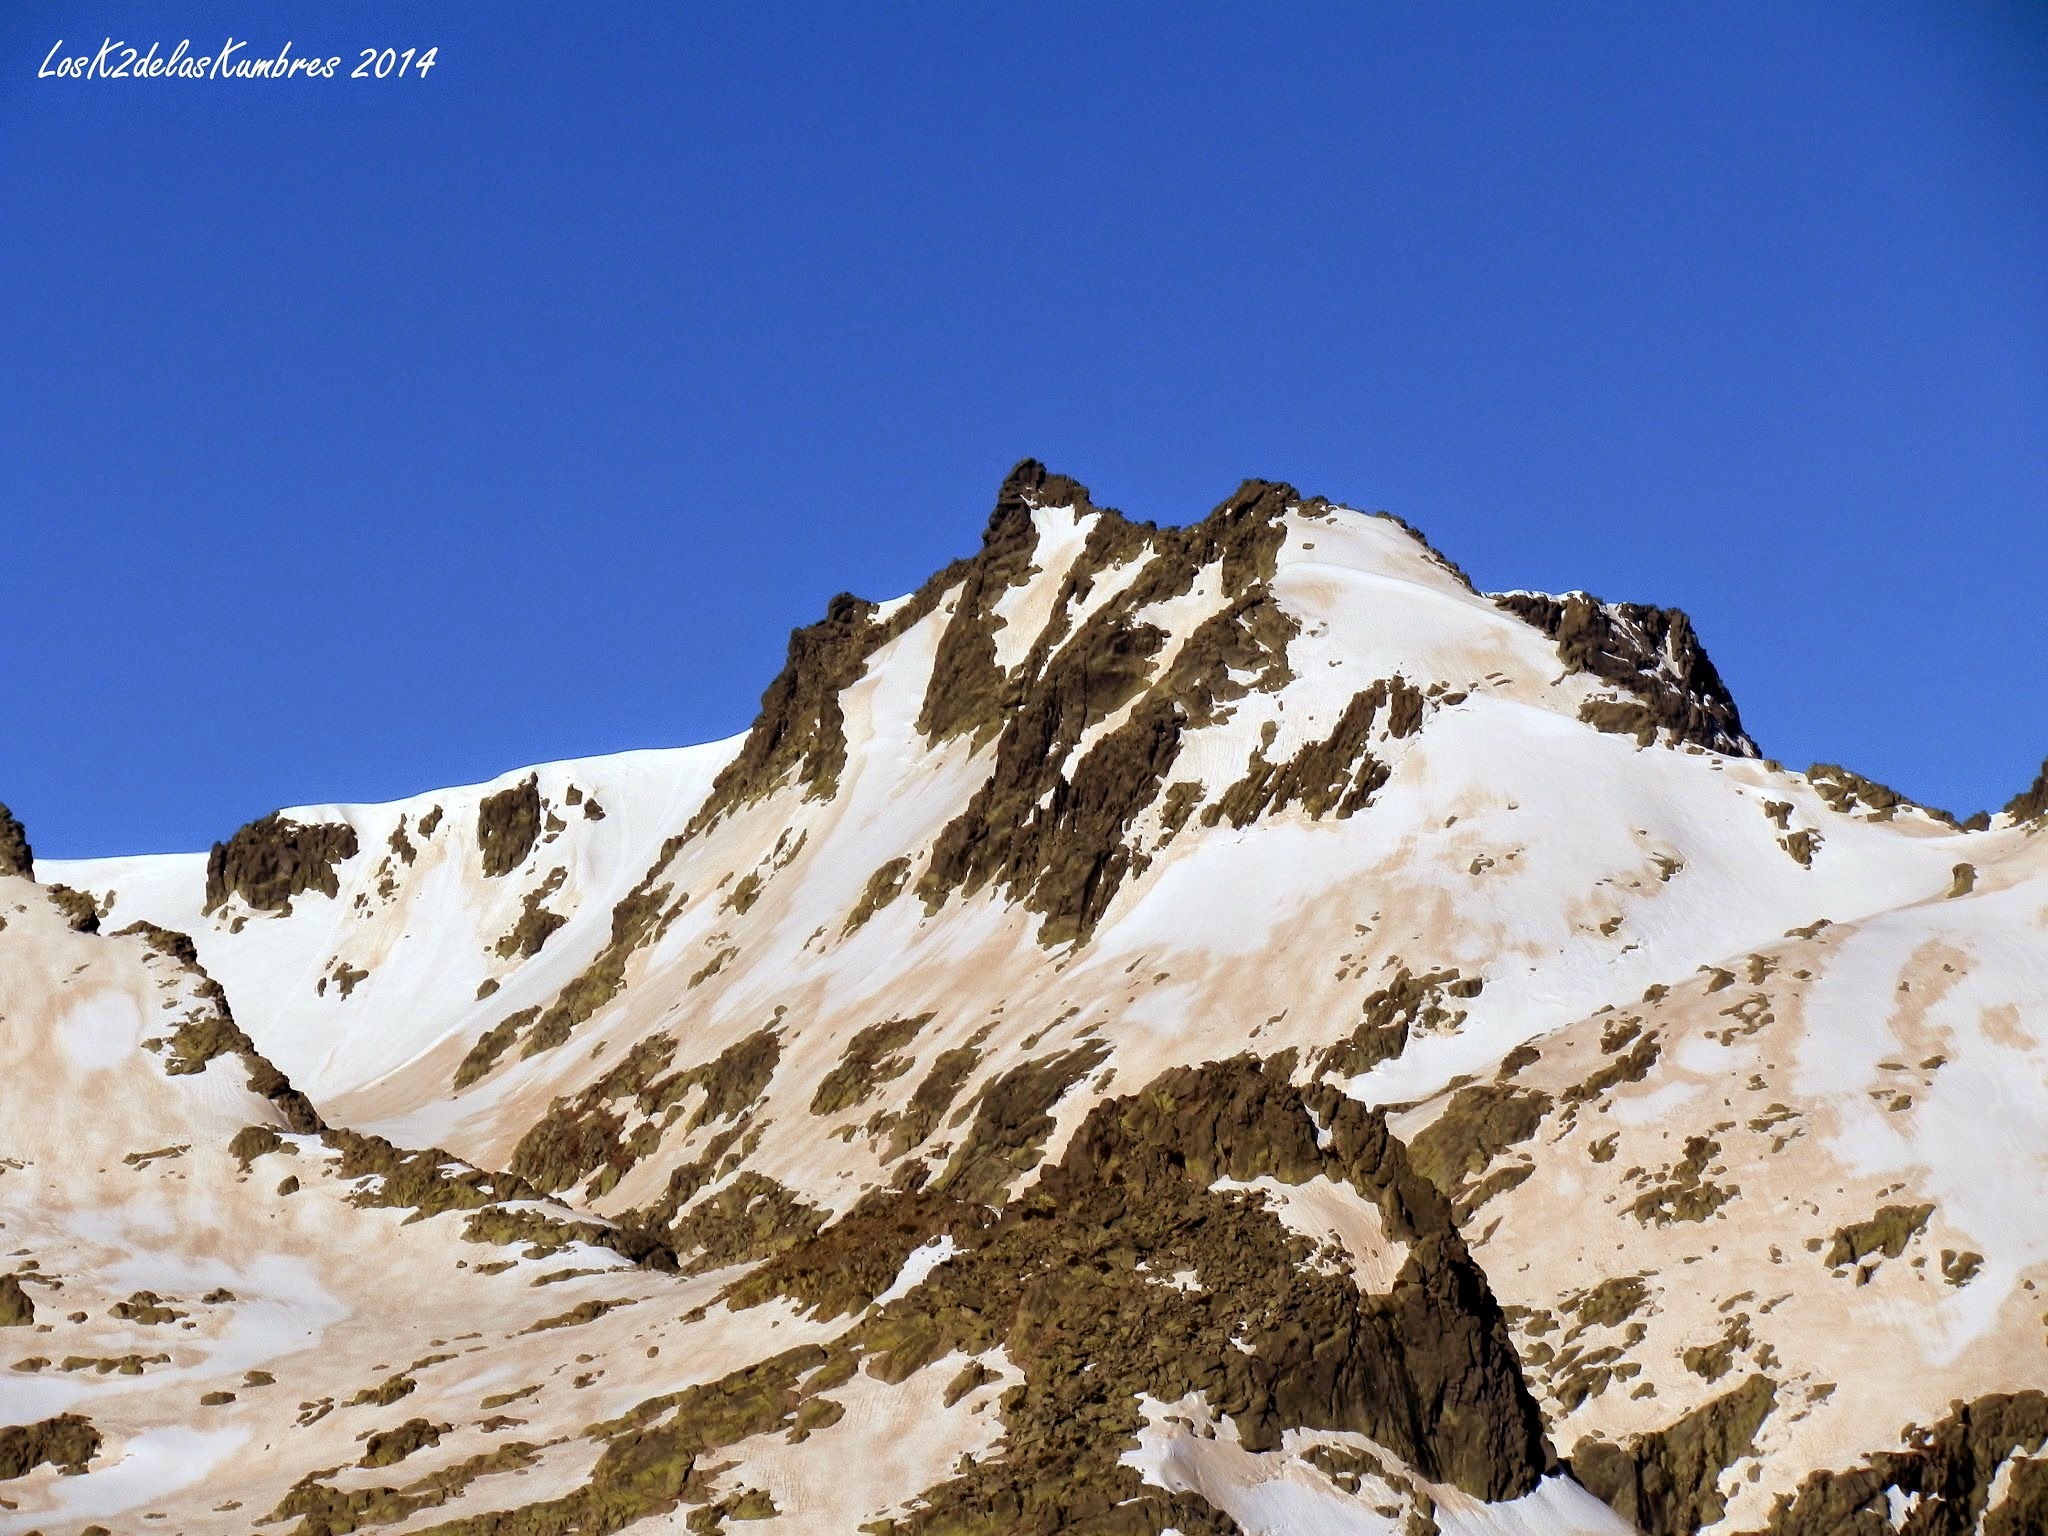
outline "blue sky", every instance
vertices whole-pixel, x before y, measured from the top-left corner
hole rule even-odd
[[[2003,803],[2048,753],[2048,11],[1983,5],[418,5],[14,5],[0,15],[0,792],[52,856],[199,847],[281,803],[389,798],[559,757],[712,738],[745,727],[794,627],[840,589],[887,597],[974,545],[1003,471],[1035,455],[1135,516],[1186,522],[1253,475],[1410,518],[1487,587],[1577,588],[1690,610],[1766,752],[1793,764],[1832,759],[1958,812]],[[271,83],[37,80],[50,46],[95,50],[104,36],[323,55],[435,46],[427,79]]]

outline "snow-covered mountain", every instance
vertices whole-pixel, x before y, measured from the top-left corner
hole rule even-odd
[[[1572,595],[1483,594],[1408,527],[1255,481],[1189,528],[1132,523],[1030,462],[1006,481],[979,552],[890,603],[843,598],[801,632],[744,738],[547,765],[386,805],[298,807],[253,821],[204,854],[43,862],[0,814],[0,1531],[554,1533],[641,1530],[1198,1533],[2040,1532],[2048,1512],[2048,779],[1968,829],[1837,767],[1795,773],[1762,759],[1683,614]]]

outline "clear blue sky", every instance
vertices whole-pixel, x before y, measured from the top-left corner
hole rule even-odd
[[[0,785],[46,855],[197,848],[280,803],[393,797],[563,756],[708,739],[744,728],[787,640],[836,590],[891,596],[975,544],[1001,474],[1036,455],[1135,516],[1186,522],[1253,475],[1409,517],[1487,587],[1577,588],[1689,609],[1766,751],[1796,765],[1834,759],[1958,812],[2001,803],[2032,779],[2048,738],[2048,9],[1970,5],[564,5],[13,4],[0,8]],[[44,54],[111,36],[211,51],[221,33],[355,63],[362,47],[438,47],[426,81],[39,81]]]

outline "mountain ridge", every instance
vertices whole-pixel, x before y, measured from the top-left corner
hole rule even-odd
[[[1251,480],[1195,525],[1135,524],[1028,459],[1005,480],[978,551],[889,603],[842,596],[798,632],[750,730],[719,744],[549,764],[377,806],[301,806],[254,821],[207,853],[42,864],[2,824],[0,1011],[16,1056],[0,1213],[35,1268],[82,1298],[117,1274],[155,1298],[58,1326],[84,1367],[12,1376],[24,1429],[82,1409],[99,1439],[78,1479],[42,1467],[1,1485],[0,1531],[86,1518],[101,1486],[198,1530],[246,1528],[207,1483],[304,1536],[344,1529],[550,1532],[760,1519],[788,1530],[1823,1531],[1915,1499],[1908,1523],[2028,1518],[2048,1416],[2036,1287],[2048,1280],[2048,1229],[2015,1193],[2048,1167],[2048,862],[2039,819],[2005,813],[1973,832],[1839,768],[1794,775],[1763,759],[1683,614],[1571,595],[1483,594],[1408,526]],[[240,1372],[292,1378],[302,1408],[280,1419]],[[242,1314],[303,1319],[310,1345],[268,1333],[254,1355]],[[266,1448],[166,1471],[162,1445]],[[1856,1324],[1896,1335],[1892,1360],[1855,1349]],[[124,1104],[107,1122],[37,1104]],[[161,1008],[183,1010],[185,1037],[149,1032]],[[296,1124],[264,1084],[306,1100]],[[268,1258],[226,1261],[259,1232]]]

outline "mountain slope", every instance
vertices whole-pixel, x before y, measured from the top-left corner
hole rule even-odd
[[[375,1231],[389,1270],[341,1298],[329,1328],[396,1369],[404,1321],[378,1314],[395,1276],[420,1327],[479,1352],[414,1373],[403,1469],[358,1468],[311,1424],[228,1404],[218,1433],[271,1455],[119,1507],[191,1530],[244,1528],[225,1500],[321,1529],[587,1530],[767,1517],[770,1530],[1070,1530],[1814,1530],[1939,1523],[2040,1499],[2048,1355],[2039,1320],[2048,1226],[2027,1197],[2048,1162],[2048,858],[2026,801],[1974,832],[1836,768],[1795,775],[1761,759],[1683,614],[1571,596],[1483,595],[1409,529],[1255,481],[1188,529],[1133,524],[1030,463],[1005,483],[980,550],[893,603],[844,599],[799,633],[747,736],[705,747],[558,764],[388,805],[302,807],[249,825],[207,854],[41,866],[102,931],[80,935],[22,879],[23,955],[0,1015],[44,1056],[76,1030],[52,1009],[71,963],[107,968],[139,1000],[154,928],[185,935],[260,1064],[318,1120],[266,1151],[239,1129],[282,1113],[261,1095],[167,1122],[242,1200],[304,1166],[293,1208],[323,1211],[329,1266]],[[156,1249],[84,1259],[81,1232],[117,1191],[78,1188],[56,1144],[22,1142],[0,1206],[41,1264],[187,1274]],[[81,1478],[31,1470],[1,1531],[114,1508],[151,1446],[201,1410],[109,1379],[123,1418]],[[152,1056],[129,1030],[100,1099],[155,1098]],[[531,1385],[513,1410],[524,1451],[485,1472],[489,1398]],[[271,1251],[269,1198],[209,1218]],[[345,1361],[326,1344],[293,1356],[306,1404]],[[428,1193],[390,1171],[431,1164],[469,1193]],[[539,1256],[477,1265],[464,1233]],[[80,1085],[27,1079],[20,1112]]]

